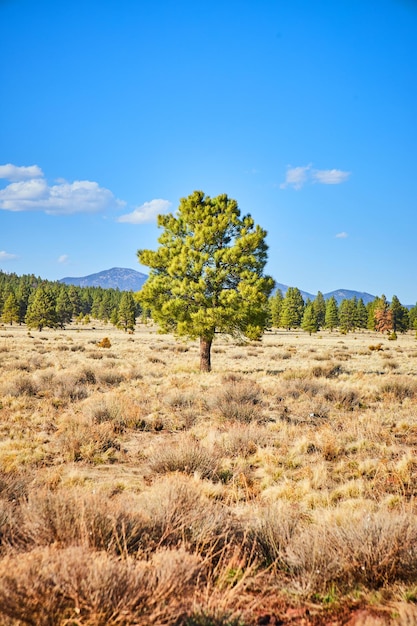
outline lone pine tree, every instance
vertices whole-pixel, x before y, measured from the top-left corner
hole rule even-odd
[[[256,339],[260,338],[268,322],[268,299],[274,283],[272,278],[263,274],[267,258],[266,231],[256,225],[251,215],[241,216],[237,202],[224,194],[211,198],[199,190],[182,199],[176,215],[170,214],[158,216],[158,226],[164,229],[158,241],[161,245],[156,251],[138,250],[139,263],[151,267],[150,274],[138,297],[144,309],[148,309],[163,332],[173,332],[177,335],[200,340],[200,371],[211,371],[211,347],[215,333],[219,332]]]

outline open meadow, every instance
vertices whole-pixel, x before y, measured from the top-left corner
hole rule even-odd
[[[322,624],[367,626],[417,624],[417,340],[411,331],[394,341],[368,330],[347,334],[326,331],[310,336],[302,331],[268,331],[260,342],[242,343],[217,335],[212,348],[212,373],[199,373],[199,345],[158,334],[155,325],[138,324],[133,335],[95,321],[61,330],[28,331],[27,326],[0,326],[0,625],[64,626],[87,625],[252,626],[264,624]]]

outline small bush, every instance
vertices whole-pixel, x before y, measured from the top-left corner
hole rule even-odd
[[[184,437],[177,442],[165,446],[157,445],[151,454],[149,461],[152,471],[159,473],[176,472],[180,472],[192,475],[196,473],[202,478],[216,479],[218,474],[218,462],[219,460],[215,454],[210,452],[199,443]]]
[[[101,341],[96,344],[98,347],[103,348],[110,348],[112,344],[111,343],[109,338],[108,337],[104,337]]]
[[[216,401],[216,405],[222,417],[229,420],[235,420],[245,422],[245,423],[261,419],[262,415],[261,406],[261,391],[257,383],[250,381],[240,381],[225,385]]]

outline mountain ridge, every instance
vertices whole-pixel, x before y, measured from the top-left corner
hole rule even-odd
[[[58,282],[70,285],[85,287],[97,287],[118,289],[121,291],[139,291],[148,277],[147,275],[129,268],[121,268],[116,267],[81,277],[65,277],[59,280]]]
[[[61,283],[84,287],[97,287],[118,289],[121,291],[139,291],[148,277],[147,275],[130,268],[122,268],[114,267],[106,270],[80,277],[65,277],[57,281]],[[333,296],[339,304],[344,299],[361,298],[365,304],[374,300],[376,296],[369,293],[346,289],[337,289],[323,294],[325,301]],[[281,283],[275,282],[275,290],[280,289],[284,296],[289,286]],[[300,289],[303,298],[306,302],[307,299],[314,300],[317,294],[315,295]]]

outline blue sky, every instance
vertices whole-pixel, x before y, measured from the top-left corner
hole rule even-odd
[[[268,231],[269,257],[267,270],[277,281],[314,293],[346,288],[391,297],[395,293],[405,305],[417,301],[417,216],[417,2],[413,0],[198,0],[75,0],[66,3],[49,0],[0,0],[0,270],[20,274],[31,273],[53,280],[66,276],[82,276],[115,266],[147,271],[137,263],[136,250],[157,247],[156,213],[176,210],[180,198],[198,189],[210,195],[225,193],[238,201],[242,213],[249,213]]]

